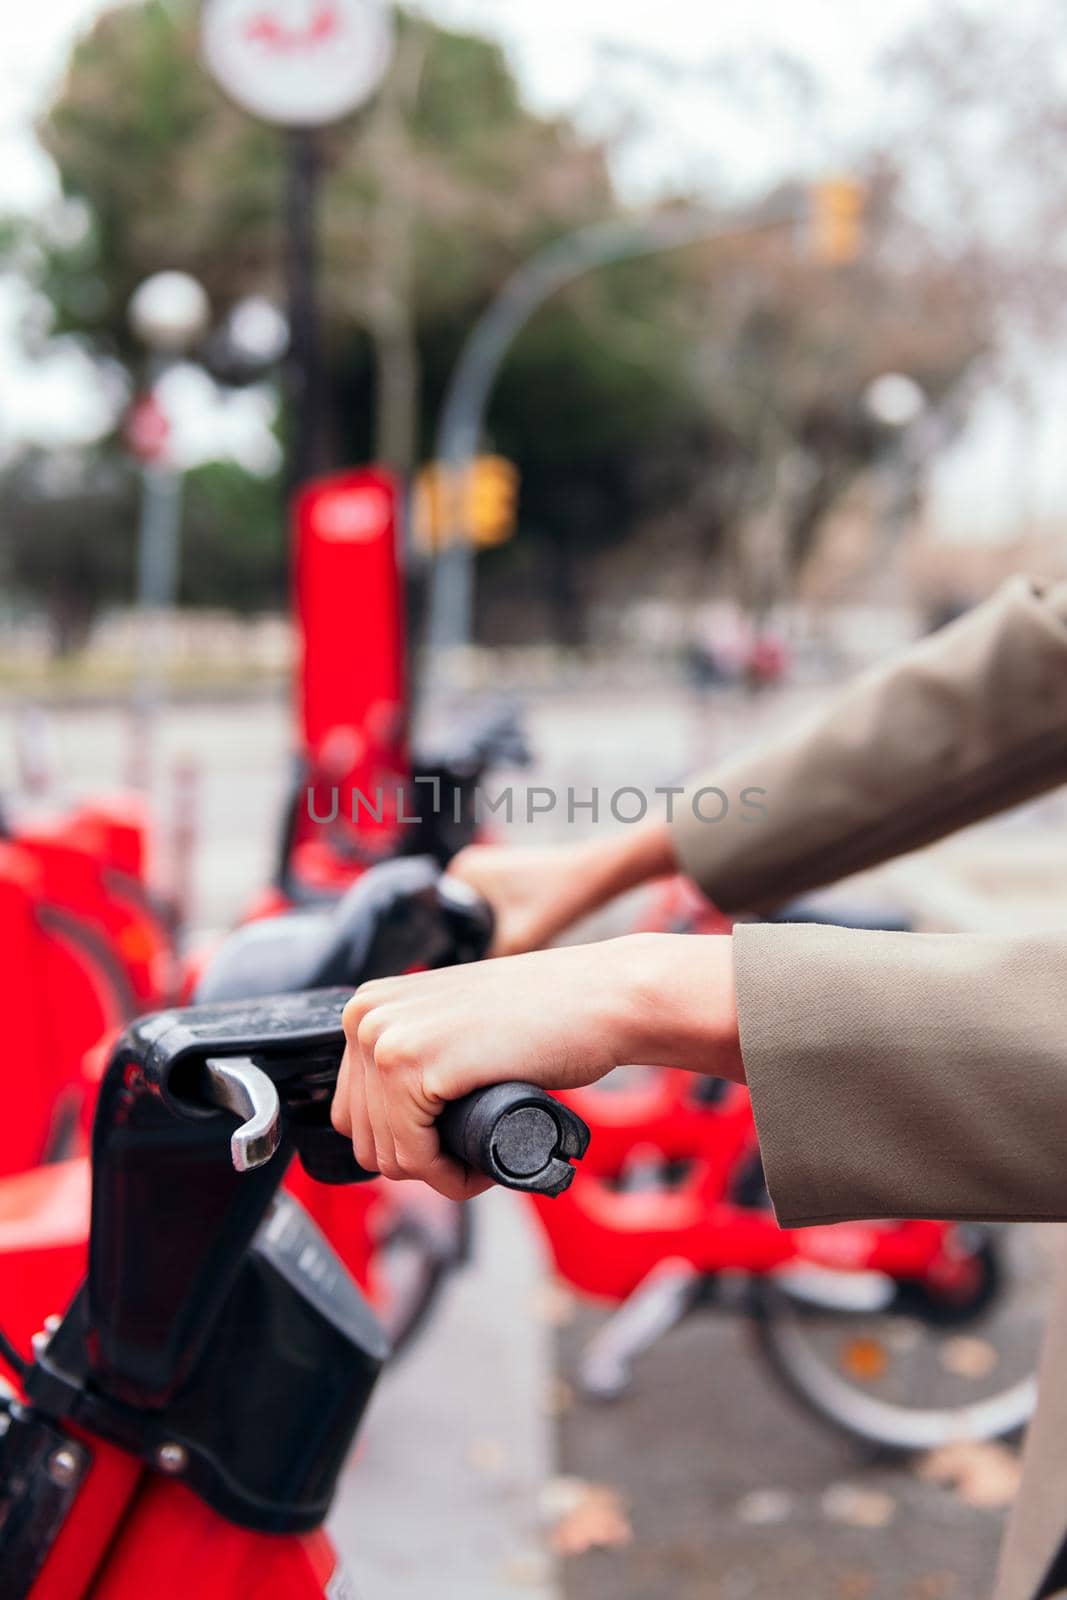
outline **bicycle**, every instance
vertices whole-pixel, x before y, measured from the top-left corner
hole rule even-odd
[[[350,1592],[322,1527],[341,1469],[388,1351],[386,1337],[366,1301],[313,1223],[279,1184],[294,1155],[318,1182],[357,1183],[367,1176],[329,1123],[329,1107],[344,1042],[340,1016],[349,989],[154,1014],[134,1023],[114,1046],[103,1079],[93,1138],[93,1202],[87,1279],[64,1314],[39,1332],[29,1364],[8,1348],[18,1393],[0,1402],[0,1593],[13,1600],[125,1600],[151,1591],[159,1600],[255,1593],[260,1600],[340,1600]],[[511,1187],[553,1194],[564,1189],[586,1144],[578,1119],[539,1090],[514,1084],[493,1086],[447,1109],[441,1136],[454,1155]]]
[[[593,1149],[567,1196],[548,1210],[533,1202],[557,1269],[569,1286],[622,1307],[591,1347],[579,1375],[585,1391],[604,1399],[624,1392],[640,1351],[692,1309],[717,1303],[750,1318],[760,1355],[816,1414],[870,1444],[905,1450],[929,1448],[958,1437],[990,1438],[1013,1434],[1029,1417],[1036,1393],[1032,1373],[1041,1323],[1036,1296],[1020,1322],[982,1352],[958,1344],[998,1316],[1014,1315],[1022,1302],[1006,1293],[1006,1265],[1018,1244],[1039,1240],[1040,1230],[993,1230],[929,1221],[842,1224],[814,1229],[781,1230],[770,1211],[747,1093],[738,1087],[679,1073],[629,1068],[596,1088],[562,1096],[594,1131]],[[345,929],[365,894],[393,901],[400,924],[407,894],[422,904],[423,934],[393,957],[393,968],[476,958],[489,946],[491,913],[423,860],[375,868],[339,907],[261,925],[234,936],[201,996],[228,997],[252,984],[252,993],[354,975]],[[401,1343],[424,1321],[449,1272],[469,1253],[464,1212],[417,1186],[375,1185],[359,1193],[301,1194],[356,1276],[393,1307],[393,1326]],[[916,1405],[917,1384],[935,1385],[950,1401]],[[972,1370],[991,1350],[999,1361],[986,1375]]]

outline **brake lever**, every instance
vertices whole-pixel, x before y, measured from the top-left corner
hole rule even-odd
[[[277,1087],[269,1075],[248,1058],[205,1059],[202,1092],[205,1100],[242,1118],[241,1125],[231,1134],[230,1147],[234,1169],[241,1174],[265,1165],[275,1154],[281,1141],[281,1105]]]

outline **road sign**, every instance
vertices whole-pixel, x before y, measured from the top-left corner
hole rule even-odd
[[[136,396],[128,411],[123,426],[123,436],[128,449],[143,462],[150,465],[159,465],[166,459],[171,439],[171,427],[168,417],[154,392],[149,391]]]
[[[416,480],[413,511],[413,533],[416,546],[429,554],[460,538],[480,548],[506,543],[515,534],[520,475],[514,464],[501,456],[482,456],[471,462],[465,471],[459,472],[444,463],[434,462],[424,467]]]
[[[301,644],[298,694],[304,747],[314,756],[343,729],[350,733],[352,746],[366,757],[367,771],[357,761],[361,778],[398,757],[381,731],[387,723],[394,731],[403,725],[404,644],[401,587],[397,556],[398,483],[387,471],[371,468],[350,470],[313,480],[303,487],[294,504],[295,596]]]
[[[201,23],[202,50],[206,64],[225,92],[243,109],[272,124],[307,128],[329,124],[355,111],[373,95],[389,68],[395,43],[392,11],[380,0],[204,0]]]

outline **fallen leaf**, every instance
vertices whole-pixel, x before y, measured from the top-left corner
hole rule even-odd
[[[896,1514],[896,1503],[892,1496],[881,1490],[865,1488],[846,1483],[842,1483],[830,1487],[822,1496],[821,1504],[824,1515],[830,1520],[850,1526],[875,1529],[889,1526]]]
[[[548,1382],[544,1397],[544,1412],[551,1417],[558,1417],[563,1415],[573,1407],[575,1396],[573,1386],[564,1379],[557,1377]]]
[[[1017,1492],[1021,1473],[1021,1463],[1017,1454],[1001,1443],[961,1441],[940,1448],[928,1454],[917,1466],[917,1474],[921,1480],[940,1483],[952,1489],[964,1503],[980,1509],[999,1509],[1011,1504]]]
[[[472,1439],[466,1450],[466,1460],[468,1465],[476,1471],[486,1476],[497,1476],[505,1469],[507,1461],[506,1451],[500,1441],[489,1437]]]
[[[577,1556],[595,1548],[618,1548],[632,1543],[633,1532],[620,1495],[610,1486],[573,1478],[561,1478],[547,1484],[542,1494],[542,1506],[555,1520],[550,1536],[551,1549],[561,1557]]]
[[[507,1585],[522,1588],[544,1588],[550,1581],[547,1554],[539,1551],[524,1551],[514,1555],[505,1562],[500,1574],[502,1581]]]
[[[944,1370],[956,1376],[974,1379],[985,1377],[994,1371],[1000,1359],[996,1347],[986,1340],[971,1336],[957,1336],[946,1340],[940,1349],[939,1360]]]
[[[794,1503],[794,1497],[787,1491],[768,1488],[750,1492],[738,1503],[735,1514],[740,1521],[752,1526],[768,1526],[784,1522],[790,1517]]]
[[[576,1303],[575,1296],[562,1282],[550,1281],[539,1286],[534,1296],[532,1311],[534,1318],[539,1322],[549,1327],[560,1328],[567,1326],[573,1321],[576,1314]]]
[[[946,1571],[926,1574],[920,1577],[908,1589],[908,1600],[949,1600],[959,1592],[957,1575]]]

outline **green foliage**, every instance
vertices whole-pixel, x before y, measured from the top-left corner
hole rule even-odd
[[[0,477],[0,564],[6,589],[16,597],[30,595],[44,605],[56,655],[68,655],[83,646],[96,610],[118,594],[131,595],[134,587],[137,483],[127,464],[111,455],[94,456],[79,452],[50,456],[31,451]]]
[[[208,464],[187,475],[180,600],[189,606],[226,607],[245,613],[282,609],[287,602],[288,569],[280,489],[277,477],[256,477],[232,461]]]

